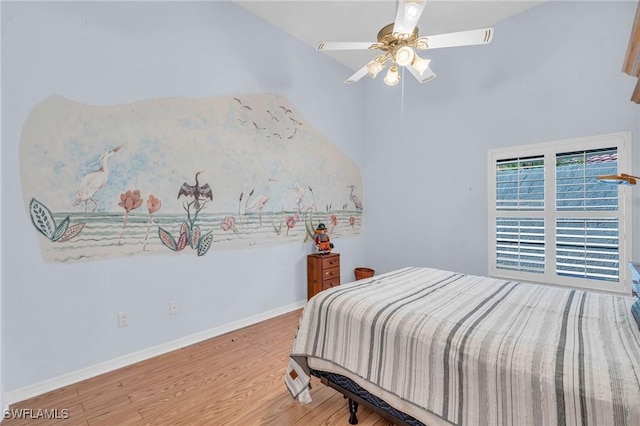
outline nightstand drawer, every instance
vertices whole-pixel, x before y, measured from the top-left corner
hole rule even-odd
[[[324,290],[340,285],[340,277],[336,277],[334,278],[328,279],[323,281],[322,288]]]
[[[325,269],[336,267],[340,267],[340,260],[339,256],[330,256],[332,257],[323,258],[322,261],[322,268]]]
[[[323,269],[323,281],[338,278],[339,280],[340,276],[340,268],[338,265],[337,267],[327,268],[328,269]]]

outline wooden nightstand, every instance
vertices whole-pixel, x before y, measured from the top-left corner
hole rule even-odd
[[[308,295],[309,300],[318,293],[323,290],[340,285],[340,255],[337,253],[330,253],[328,254],[312,254],[307,256]]]

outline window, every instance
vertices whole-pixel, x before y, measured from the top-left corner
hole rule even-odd
[[[619,292],[629,292],[626,276],[626,265],[631,256],[631,224],[631,187],[597,182],[596,176],[630,171],[630,133],[621,133],[602,136],[492,150],[489,153],[489,270],[491,276],[527,281]]]

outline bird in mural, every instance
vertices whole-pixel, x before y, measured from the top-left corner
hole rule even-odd
[[[83,202],[85,205],[85,214],[87,211],[87,205],[90,200],[94,205],[92,212],[96,211],[98,204],[93,198],[95,194],[106,186],[109,176],[109,172],[108,161],[114,154],[120,150],[122,146],[119,146],[106,152],[100,157],[101,167],[97,170],[89,173],[82,178],[79,188],[74,197],[73,205],[76,206]]]
[[[266,190],[266,194],[257,196],[246,208],[245,211],[258,211],[259,217],[260,226],[262,226],[262,212],[264,207],[269,200],[270,194],[269,182],[274,182],[275,180],[271,178],[267,178],[264,183],[264,186]]]
[[[256,130],[256,132],[258,132],[262,130],[264,130],[267,128],[258,126],[258,124],[254,121],[252,121],[253,124]]]
[[[181,196],[190,197],[194,197],[194,205],[197,211],[200,207],[200,202],[206,199],[213,200],[212,190],[208,183],[201,186],[199,185],[198,176],[204,171],[200,171],[195,174],[195,185],[190,185],[186,182],[183,183],[180,189],[178,194],[178,198]]]
[[[298,211],[302,211],[302,204],[305,194],[305,189],[298,184],[298,182],[295,182],[293,187],[295,194],[295,203],[297,207]]]
[[[272,119],[279,122],[279,119],[272,114],[270,110],[266,110],[267,114],[268,113]]]
[[[348,186],[351,188],[350,198],[351,200],[354,204],[356,209],[359,210],[363,210],[363,206],[361,201],[360,200],[354,193],[355,186],[353,185]]]
[[[243,108],[250,110],[252,110],[252,108],[247,105],[246,105],[238,98],[234,98],[236,97],[232,98],[237,101]]]
[[[290,121],[291,120],[294,124],[298,125],[302,125],[303,124],[292,117],[288,117]]]
[[[292,111],[283,106],[281,106],[277,107],[283,110],[285,114],[290,113],[292,113]]]

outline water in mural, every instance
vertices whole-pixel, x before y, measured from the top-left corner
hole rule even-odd
[[[312,127],[287,99],[273,94],[205,99],[164,99],[106,107],[85,105],[60,97],[49,98],[33,109],[24,127],[21,144],[21,183],[27,208],[34,226],[39,232],[43,255],[47,261],[70,262],[124,256],[179,252],[202,256],[210,251],[293,242],[303,243],[311,240],[317,223],[325,223],[332,238],[359,234],[362,224],[363,208],[361,179],[357,167],[329,141]]]
[[[133,215],[129,217],[125,232],[123,232],[123,215],[115,213],[89,214],[78,213],[55,213],[55,220],[63,220],[68,214],[72,222],[85,224],[83,231],[74,238],[55,246],[53,261],[62,262],[89,260],[86,253],[91,253],[94,259],[125,255],[164,253],[168,250],[157,235],[160,227],[178,236],[185,217],[181,215],[153,215],[153,222],[143,215]],[[213,238],[211,246],[217,249],[234,249],[262,245],[264,240],[271,240],[276,238],[281,242],[303,242],[307,237],[305,222],[305,216],[315,224],[320,222],[331,224],[333,215],[335,226],[328,226],[332,239],[350,235],[361,227],[362,212],[355,210],[329,212],[310,212],[301,217],[297,212],[268,212],[263,215],[263,226],[260,227],[258,214],[252,213],[245,214],[230,227],[225,226],[225,219],[232,217],[231,213],[223,214],[203,215],[197,219],[201,229],[211,230]]]

